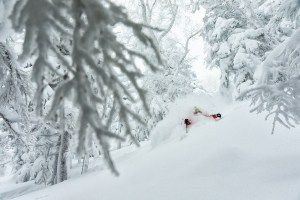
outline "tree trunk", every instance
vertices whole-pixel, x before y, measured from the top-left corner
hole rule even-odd
[[[61,141],[61,136],[59,136],[56,147],[57,149],[57,153],[55,155],[53,166],[53,170],[51,178],[48,183],[50,185],[58,184],[57,183],[57,171],[58,165],[59,149]]]
[[[66,131],[64,131],[62,135],[61,140],[58,157],[57,170],[57,183],[64,182],[62,181],[67,180],[68,176],[68,159],[69,141],[69,133]]]
[[[84,156],[82,168],[81,174],[86,173],[88,171],[89,161],[89,155],[87,152]]]

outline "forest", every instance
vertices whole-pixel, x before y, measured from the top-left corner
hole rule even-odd
[[[143,169],[144,173],[131,174],[133,178],[148,173],[146,167],[159,168],[162,161],[172,164],[179,162],[189,163],[188,158],[196,161],[199,166],[210,163],[203,158],[196,159],[201,148],[213,157],[215,149],[205,147],[218,141],[227,154],[218,153],[219,165],[235,169],[237,160],[235,148],[240,152],[249,151],[249,155],[261,148],[259,141],[264,139],[268,154],[261,159],[275,158],[278,152],[278,163],[292,163],[297,160],[293,165],[300,167],[300,148],[295,147],[300,140],[299,130],[300,114],[300,22],[299,15],[300,1],[295,0],[95,0],[0,0],[0,199],[23,199],[35,199],[39,196],[25,196],[35,191],[52,191],[53,195],[65,187],[75,179],[83,180],[93,174],[110,172],[103,180],[121,180],[133,170],[128,166],[123,168],[122,161],[136,163],[136,170]],[[213,199],[277,199],[269,196],[253,197],[240,191],[227,193],[214,184],[213,191],[206,189],[192,193],[180,186],[181,195],[167,196],[162,190],[142,199]],[[70,191],[59,199],[139,199],[128,195],[114,197],[96,196],[70,196]],[[288,168],[285,174],[296,174],[297,182],[286,183],[286,188],[292,185],[300,187],[300,171]],[[198,148],[177,159],[174,154],[182,155],[177,149],[193,148]],[[299,187],[291,196],[277,196],[282,199],[297,199],[300,195]],[[214,191],[226,195],[222,198],[203,195]],[[115,186],[103,182],[103,186],[113,195]],[[142,195],[144,181],[139,183],[141,188],[137,194]],[[148,163],[140,160],[153,158],[158,160]],[[221,132],[230,147],[223,145]],[[164,177],[166,169],[161,169],[158,176]],[[194,108],[201,116],[191,116]],[[46,195],[46,199],[58,199],[58,197]],[[217,113],[221,113],[218,121],[214,120]],[[281,187],[272,182],[274,190]],[[285,190],[277,190],[279,194],[285,195]],[[153,187],[160,181],[155,179],[152,183]],[[274,173],[283,169],[274,167]],[[259,179],[259,183],[264,187],[264,181]],[[196,179],[193,185],[201,185]],[[232,148],[233,143],[242,145]],[[200,136],[211,131],[209,136]],[[165,185],[172,184],[169,178]],[[191,120],[188,125],[183,119]],[[233,134],[239,129],[239,135]],[[173,193],[166,189],[166,194]],[[166,158],[162,155],[173,155]],[[85,182],[92,185],[92,181]]]

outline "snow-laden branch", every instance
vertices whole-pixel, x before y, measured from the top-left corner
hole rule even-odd
[[[37,100],[40,101],[42,94],[42,87],[46,78],[45,73],[55,70],[49,58],[49,54],[54,54],[64,67],[64,74],[56,73],[64,80],[58,87],[55,92],[52,107],[48,115],[49,119],[54,116],[62,105],[63,98],[70,97],[81,112],[79,134],[79,151],[84,151],[86,143],[87,128],[92,128],[101,144],[104,157],[112,171],[117,174],[109,153],[109,146],[107,141],[111,139],[125,140],[125,138],[116,134],[107,128],[111,120],[102,117],[101,111],[106,105],[103,104],[106,97],[112,97],[115,101],[115,106],[108,112],[110,116],[117,114],[126,125],[126,135],[135,141],[134,137],[130,131],[130,120],[142,121],[133,109],[123,103],[123,95],[130,97],[129,99],[132,103],[139,100],[143,103],[145,112],[149,110],[145,100],[145,91],[141,88],[137,81],[142,75],[135,63],[136,57],[143,60],[149,65],[152,70],[156,70],[155,64],[151,63],[144,54],[139,53],[129,50],[125,45],[118,41],[116,36],[112,29],[117,24],[121,24],[125,27],[131,30],[135,37],[144,45],[152,49],[156,57],[157,63],[161,62],[160,54],[152,39],[143,32],[144,28],[153,29],[148,26],[133,22],[128,17],[122,7],[117,6],[108,0],[99,1],[87,0],[55,1],[45,0],[47,1],[26,0],[28,1],[18,1],[11,16],[13,27],[16,31],[21,31],[25,30],[25,40],[23,46],[23,51],[21,58],[25,59],[35,52],[37,56],[33,69],[33,78],[37,85]],[[64,58],[51,41],[52,37],[64,35],[68,38],[72,39],[72,49],[70,52],[70,59]],[[126,81],[134,88],[137,93],[137,97],[133,97],[126,86],[119,76],[125,77]],[[92,73],[95,78],[92,83],[88,75]],[[93,87],[95,87],[101,92],[95,93]]]
[[[300,52],[299,39],[300,29],[298,29],[291,38],[287,40],[272,51],[258,69],[255,75],[257,83],[255,87],[241,94],[240,99],[250,95],[252,102],[253,108],[251,111],[256,111],[260,113],[265,110],[269,112],[265,119],[267,119],[273,115],[273,124],[272,133],[274,132],[276,123],[279,123],[287,128],[294,127],[294,125],[300,123],[300,78],[299,74],[300,70],[298,64],[294,60],[299,58]]]

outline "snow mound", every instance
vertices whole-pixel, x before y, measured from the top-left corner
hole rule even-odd
[[[176,102],[170,106],[170,112],[166,119],[170,120],[172,113],[181,114],[190,110],[196,102],[200,104],[204,100],[202,106],[206,105],[208,110],[220,109],[226,116],[220,121],[211,121],[211,123],[192,125],[188,135],[183,140],[170,142],[153,149],[148,142],[142,143],[141,147],[137,149],[133,146],[126,147],[116,151],[111,152],[116,165],[121,175],[117,178],[111,175],[110,171],[103,167],[103,162],[97,161],[88,173],[80,176],[80,165],[72,168],[73,175],[71,179],[50,187],[33,192],[28,189],[34,190],[34,182],[30,188],[29,183],[14,185],[0,183],[0,199],[8,200],[20,196],[14,200],[80,200],[84,199],[93,200],[105,199],[106,200],[197,200],[201,199],[210,200],[299,200],[300,194],[300,162],[299,158],[300,152],[300,126],[290,130],[278,125],[275,134],[271,135],[272,121],[264,121],[265,114],[259,115],[249,112],[249,102],[244,102],[237,105],[222,106],[218,99],[200,95],[201,99],[196,96],[191,96]]]
[[[150,135],[150,140],[153,147],[155,147],[166,142],[172,141],[176,141],[180,140],[186,136],[186,132],[184,123],[184,119],[189,118],[193,124],[197,124],[197,126],[208,123],[212,122],[212,120],[208,118],[201,116],[197,116],[193,115],[194,109],[196,107],[200,108],[200,110],[210,114],[218,113],[222,113],[224,105],[224,103],[220,101],[220,97],[216,96],[212,96],[202,93],[204,94],[190,95],[179,99],[169,105],[169,112],[163,120],[157,124],[157,125],[152,131]]]

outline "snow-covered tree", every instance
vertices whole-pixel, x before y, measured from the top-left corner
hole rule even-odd
[[[0,132],[0,146],[1,144],[0,153],[0,176],[4,175],[6,172],[9,165],[12,161],[11,157],[13,156],[13,153],[11,152],[12,148],[10,144],[10,139],[11,141],[10,135],[5,132],[2,129]],[[1,120],[0,122],[0,126],[5,126],[5,122]]]
[[[206,14],[204,18],[204,27],[202,33],[203,38],[206,43],[207,55],[206,62],[209,68],[215,67],[221,69],[221,78],[220,93],[231,95],[231,91],[235,97],[254,83],[253,75],[256,68],[265,58],[265,53],[271,49],[273,43],[269,36],[268,32],[264,28],[263,23],[258,18],[256,14],[253,10],[257,9],[258,4],[250,2],[237,0],[231,0],[221,1],[217,0],[211,1],[202,0],[195,2],[195,3],[204,7]]]
[[[2,121],[1,131],[7,134],[7,137],[10,139],[8,144],[10,144],[14,154],[12,162],[14,171],[18,171],[19,177],[19,181],[25,181],[29,180],[29,171],[25,170],[27,161],[31,160],[31,153],[33,142],[32,135],[28,134],[28,130],[30,122],[28,115],[27,106],[30,94],[28,74],[21,69],[17,62],[12,49],[2,42],[0,42],[0,83],[1,87],[0,94],[0,117]]]
[[[199,30],[197,26],[192,23],[187,23],[189,19],[185,12],[186,11],[185,6],[180,3],[171,1],[141,0],[135,1],[140,8],[137,18],[149,26],[159,27],[161,31],[148,30],[149,34],[162,55],[163,63],[160,69],[157,73],[145,72],[147,73],[142,80],[143,88],[149,91],[147,97],[147,101],[151,109],[151,117],[143,116],[143,119],[147,125],[146,129],[138,124],[135,128],[136,133],[141,140],[147,139],[151,130],[156,124],[159,121],[163,119],[167,112],[167,104],[173,101],[177,98],[192,93],[195,86],[195,75],[191,68],[190,60],[188,55],[189,51],[189,45],[193,38],[199,35]],[[177,36],[180,31],[181,37]]]
[[[272,38],[277,44],[285,41],[285,39],[289,38],[292,34],[299,26],[299,2],[296,0],[264,0],[261,4],[256,12],[257,17],[265,26],[266,31],[270,34]]]
[[[250,94],[252,97],[252,103],[254,106],[252,110],[260,113],[266,110],[270,113],[266,117],[267,120],[271,115],[273,118],[273,126],[272,133],[274,133],[275,125],[279,123],[288,128],[292,127],[300,122],[300,71],[299,64],[300,46],[299,44],[300,34],[299,28],[291,37],[277,47],[270,53],[265,61],[260,65],[255,74],[256,83],[254,88],[245,92],[242,96]]]
[[[254,111],[261,112],[266,110],[270,113],[266,118],[273,116],[273,133],[276,123],[280,123],[287,127],[292,127],[299,122],[299,90],[298,86],[299,82],[298,78],[299,72],[297,64],[299,51],[298,48],[299,30],[291,37],[292,33],[299,27],[299,2],[295,0],[282,1],[282,0],[243,1],[235,0],[220,1],[192,0],[193,9],[195,10],[202,6],[206,9],[205,25],[203,35],[208,45],[208,65],[219,67],[222,72],[222,84],[227,87],[233,82],[237,91],[237,96],[241,99],[249,96],[253,98]]]
[[[190,22],[185,12],[186,12],[185,6],[177,2],[163,1],[139,0],[141,8],[141,17],[145,23],[151,26],[159,27],[163,31],[155,32],[149,30],[150,34],[162,55],[163,61],[163,65],[160,73],[158,73],[149,77],[146,77],[147,81],[144,81],[145,87],[151,87],[150,91],[155,91],[164,94],[163,99],[167,102],[174,101],[176,97],[191,93],[193,90],[193,82],[195,82],[195,75],[191,69],[191,65],[188,58],[189,49],[189,45],[193,38],[199,35],[199,30],[197,26]],[[183,29],[179,34],[183,34],[182,39],[178,37],[179,28]],[[152,84],[150,81],[151,77],[152,77],[156,83]],[[187,21],[191,24],[186,25]],[[152,87],[153,85],[157,86]]]
[[[267,56],[265,60],[257,69],[255,73],[255,85],[249,90],[243,93],[240,98],[247,95],[252,97],[252,103],[254,107],[251,112],[256,111],[260,113],[266,110],[270,113],[265,118],[273,117],[273,126],[272,133],[274,133],[276,124],[279,123],[288,128],[294,127],[294,125],[299,123],[299,79],[299,67],[297,63],[299,59],[299,6],[298,1],[291,0],[287,1],[275,0],[277,1],[269,1],[267,0],[262,3],[258,11],[258,16],[267,22],[265,24],[265,28],[272,38],[276,47]]]
[[[117,135],[107,129],[114,115],[118,115],[125,126],[126,130],[126,135],[135,141],[133,136],[130,131],[129,117],[131,116],[136,120],[141,120],[129,107],[124,105],[122,101],[123,94],[127,94],[131,103],[138,99],[142,101],[146,111],[149,111],[146,101],[145,94],[137,82],[137,78],[141,76],[140,70],[137,67],[135,61],[137,57],[142,60],[153,70],[157,69],[148,59],[145,55],[127,48],[126,46],[117,40],[115,34],[112,29],[116,24],[121,24],[126,28],[130,29],[135,37],[146,46],[150,46],[154,50],[157,60],[160,61],[160,56],[152,40],[147,35],[142,32],[144,28],[151,28],[130,20],[122,7],[117,6],[108,0],[98,1],[88,0],[54,1],[49,0],[43,1],[28,0],[24,1],[17,1],[14,7],[11,17],[13,28],[20,32],[25,30],[25,38],[23,46],[23,52],[20,58],[21,62],[35,53],[37,57],[33,65],[33,79],[37,85],[36,96],[37,102],[41,102],[43,86],[46,78],[45,74],[52,71],[58,74],[63,80],[59,87],[56,89],[51,110],[48,115],[52,119],[59,111],[62,107],[63,98],[69,97],[81,111],[79,135],[79,152],[84,149],[86,141],[86,131],[88,127],[91,127],[95,133],[101,145],[103,155],[112,171],[117,174],[109,153],[108,140],[113,139],[124,140],[124,138]],[[61,35],[66,35],[73,39],[72,49],[70,53],[70,59],[63,57],[51,41],[51,38],[60,36]],[[103,107],[103,98],[110,95],[114,100],[114,105],[110,110],[108,119],[103,119],[96,108]],[[135,89],[138,95],[135,99],[127,90],[118,78],[120,74],[123,74]],[[49,54],[55,54],[64,68],[66,69],[66,73],[60,74],[49,60]],[[87,73],[92,73],[96,76],[95,80],[99,93],[94,93],[92,89],[90,81],[87,77]],[[41,104],[38,104],[37,110],[41,110]]]
[[[52,175],[56,172],[52,169],[54,169],[54,165],[55,155],[57,154],[57,150],[56,146],[59,136],[59,131],[54,127],[52,123],[48,122],[46,123],[38,123],[34,128],[33,126],[32,132],[36,135],[35,150],[35,158],[30,171],[31,179],[35,180],[35,183],[39,184],[43,183],[44,184],[52,184],[51,181]]]
[[[9,15],[10,15],[12,8],[14,4],[15,0],[0,0],[0,41],[2,42],[6,40],[13,35],[13,32],[10,25],[10,21],[8,20],[7,20]]]

